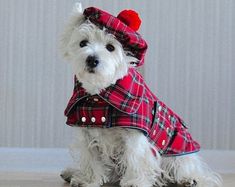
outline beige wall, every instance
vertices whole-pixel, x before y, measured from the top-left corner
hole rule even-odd
[[[146,59],[146,63],[143,70],[146,80],[152,89],[162,100],[183,117],[190,127],[192,133],[201,143],[203,148],[214,149],[235,149],[235,43],[235,0],[180,0],[176,1],[170,0],[149,0],[141,1],[129,0],[122,1],[118,0],[106,1],[102,0],[90,1],[82,1],[84,6],[97,6],[115,14],[125,8],[133,8],[139,12],[143,20],[141,32],[148,42],[149,48]],[[64,0],[39,0],[0,0],[0,129],[0,146],[21,147],[65,147],[71,140],[72,129],[64,125],[65,119],[62,113],[71,94],[73,77],[71,73],[69,65],[62,61],[57,51],[57,43],[58,35],[72,8],[74,1]]]

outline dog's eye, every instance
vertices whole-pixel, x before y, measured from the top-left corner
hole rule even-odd
[[[83,40],[80,42],[80,46],[81,48],[87,46],[88,40]]]
[[[115,49],[115,47],[111,44],[107,44],[106,47],[106,49],[110,52],[114,51]]]

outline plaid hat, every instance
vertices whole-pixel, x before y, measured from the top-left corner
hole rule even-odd
[[[87,19],[97,26],[101,28],[105,27],[109,33],[113,34],[116,38],[122,45],[125,51],[131,52],[128,54],[140,60],[137,62],[132,62],[137,66],[141,66],[144,62],[144,56],[147,49],[147,44],[146,42],[137,31],[141,23],[141,21],[138,15],[135,11],[131,10],[125,10],[123,11],[116,17],[104,11],[94,7],[90,7],[85,9],[83,15],[84,13],[85,18]]]

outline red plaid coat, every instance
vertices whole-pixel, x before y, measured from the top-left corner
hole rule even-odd
[[[67,116],[67,124],[72,126],[85,127],[105,128],[118,127],[138,129],[142,131],[148,138],[151,143],[155,145],[160,154],[167,156],[187,154],[199,151],[200,147],[198,143],[193,140],[187,128],[181,118],[177,115],[154,95],[149,89],[145,83],[142,77],[135,69],[131,68],[127,76],[117,81],[116,85],[111,85],[98,95],[89,95],[75,78],[75,88],[72,96],[65,111],[65,115]]]

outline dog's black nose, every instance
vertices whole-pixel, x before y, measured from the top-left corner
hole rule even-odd
[[[86,60],[87,66],[91,68],[95,68],[99,63],[99,61],[96,56],[88,56]]]

